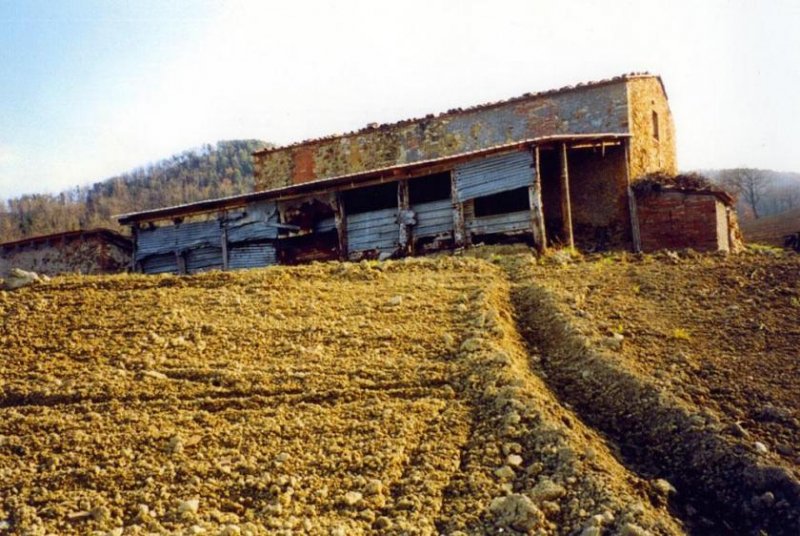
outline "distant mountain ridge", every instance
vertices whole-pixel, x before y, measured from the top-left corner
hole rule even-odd
[[[34,236],[73,230],[106,227],[120,230],[119,226],[112,216],[120,214],[251,192],[254,184],[252,152],[272,145],[260,140],[230,140],[189,150],[160,161],[84,187],[79,187],[56,194],[29,194],[0,202],[0,242],[8,242]]]

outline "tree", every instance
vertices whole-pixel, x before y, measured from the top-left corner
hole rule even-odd
[[[764,195],[768,189],[771,183],[771,177],[761,170],[748,168],[737,168],[739,169],[726,170],[722,173],[721,182],[725,187],[740,197],[740,198],[751,210],[755,219],[760,218],[759,205]]]

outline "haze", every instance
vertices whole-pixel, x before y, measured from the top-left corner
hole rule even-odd
[[[223,139],[256,138],[280,144],[359,128],[370,122],[388,122],[635,71],[661,73],[666,86],[677,128],[679,166],[684,170],[746,166],[799,171],[800,101],[793,96],[800,83],[800,4],[793,2],[717,1],[704,2],[496,1],[315,2],[103,1],[42,2],[0,0],[0,199],[27,193],[53,192],[100,180],[193,147]]]

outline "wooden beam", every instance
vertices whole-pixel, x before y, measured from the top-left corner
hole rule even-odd
[[[348,259],[348,255],[346,214],[343,196],[339,191],[331,193],[331,205],[334,211],[335,226],[337,231],[338,241],[339,259],[343,261]]]
[[[541,172],[539,147],[535,145],[533,149],[534,155],[534,178],[533,185],[529,187],[529,199],[531,214],[531,224],[533,237],[536,249],[539,253],[543,253],[547,247],[547,242],[541,194]]]
[[[140,270],[137,270],[136,255],[138,245],[138,235],[140,227],[139,223],[134,223],[136,224],[131,225],[131,240],[132,248],[131,255],[130,272],[136,272]]]
[[[572,221],[568,166],[567,147],[566,143],[561,143],[561,198],[562,226],[564,237],[567,241],[570,249],[574,249],[574,239]]]
[[[629,143],[626,139],[624,144],[625,174],[626,178],[628,202],[630,218],[632,239],[633,247],[633,251],[637,253],[641,252],[641,232],[639,224],[638,212],[636,200],[631,186],[630,167],[629,156],[630,158]]]
[[[398,210],[399,240],[400,250],[402,254],[407,255],[411,253],[413,248],[412,239],[412,226],[409,220],[413,217],[411,213],[409,186],[408,180],[402,180],[398,182]]]
[[[185,254],[182,252],[176,251],[175,253],[178,270],[178,274],[183,275],[187,274],[187,266]]]
[[[221,251],[223,267],[223,270],[227,271],[229,267],[228,235],[227,227],[225,222],[220,222],[221,224],[220,241],[221,239]]]
[[[455,170],[450,170],[451,184],[451,198],[453,209],[453,233],[454,245],[456,248],[465,247],[468,243],[468,238],[465,224],[464,209],[463,203],[459,201],[457,189],[456,176]]]

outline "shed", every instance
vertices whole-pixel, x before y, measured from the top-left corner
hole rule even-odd
[[[672,176],[656,174],[644,177],[633,185],[642,251],[648,252],[663,249],[677,250],[690,248],[699,251],[723,251],[736,252],[743,249],[743,242],[736,217],[735,198],[700,175],[690,174]]]
[[[110,229],[99,228],[87,230],[78,230],[32,237],[0,244],[0,276],[5,276],[13,267],[46,275],[55,275],[65,273],[101,274],[124,272],[129,268],[133,247],[132,241],[127,237]]]

